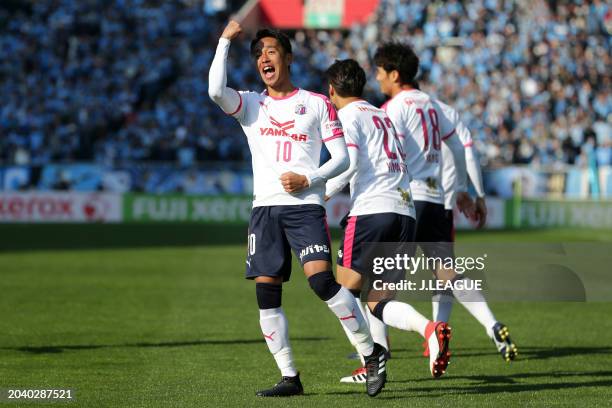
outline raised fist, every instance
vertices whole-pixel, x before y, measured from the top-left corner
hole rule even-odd
[[[223,38],[227,38],[225,39],[231,40],[235,39],[242,31],[242,28],[239,23],[234,20],[230,20],[226,27],[225,28],[221,36]]]

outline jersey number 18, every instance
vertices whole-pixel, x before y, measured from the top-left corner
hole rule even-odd
[[[433,135],[432,136],[432,145],[434,150],[441,150],[441,138],[440,134],[438,118],[437,113],[435,109],[428,109],[428,114],[430,121]],[[425,112],[419,108],[415,110],[417,111],[421,118],[421,123],[423,130],[424,143],[423,150],[428,150],[429,144],[428,129],[426,117]]]

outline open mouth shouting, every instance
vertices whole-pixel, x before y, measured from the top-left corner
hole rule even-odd
[[[266,81],[270,81],[274,78],[276,70],[273,65],[265,65],[262,69],[262,76]]]

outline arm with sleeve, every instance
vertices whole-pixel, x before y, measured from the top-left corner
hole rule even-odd
[[[331,156],[330,160],[314,171],[306,175],[309,185],[312,186],[323,184],[328,180],[339,175],[348,169],[350,162],[343,131],[336,111],[329,100],[325,99],[325,106],[323,110],[321,124],[320,128],[322,139]]]
[[[485,197],[482,174],[477,153],[473,146],[473,141],[469,131],[465,125],[460,121],[459,121],[456,128],[457,133],[465,149],[466,167],[468,176],[474,187],[478,197]]]
[[[220,38],[209,72],[209,87],[208,92],[211,99],[227,114],[234,115],[240,111],[243,105],[241,95],[235,90],[226,86],[227,80],[227,60],[230,44],[230,40],[224,38]]]
[[[358,165],[360,144],[359,143],[359,133],[353,126],[349,125],[344,127],[345,138],[348,150],[349,160],[350,163],[348,169],[339,175],[328,181],[326,185],[326,196],[330,197],[341,191],[350,181],[357,169]]]
[[[467,179],[466,162],[465,149],[460,139],[456,135],[456,130],[455,125],[456,121],[443,114],[440,119],[441,123],[440,126],[443,133],[442,141],[443,141],[452,153],[456,172],[456,192],[467,192]]]
[[[343,137],[340,137],[324,143],[325,144],[331,156],[330,160],[329,160],[316,170],[306,175],[310,187],[324,183],[328,180],[339,175],[349,167],[349,157],[345,141]]]

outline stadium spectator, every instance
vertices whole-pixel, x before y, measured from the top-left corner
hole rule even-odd
[[[181,167],[190,167],[196,161],[249,161],[249,153],[238,126],[231,119],[220,115],[207,97],[207,69],[214,53],[214,45],[227,15],[209,15],[197,1],[167,2],[156,0],[57,0],[42,2],[8,2],[0,7],[0,92],[4,97],[0,109],[0,163],[42,165],[53,162],[92,161],[112,166],[145,161],[178,161]],[[356,58],[369,74],[366,97],[379,105],[384,100],[373,88],[372,54],[378,42],[395,39],[411,43],[423,62],[419,80],[424,91],[456,107],[471,130],[484,164],[491,166],[519,163],[554,165],[576,162],[587,128],[596,134],[598,162],[609,164],[612,105],[610,56],[612,23],[610,6],[601,0],[567,2],[536,0],[528,3],[490,0],[463,1],[383,0],[375,14],[365,25],[356,25],[348,31],[298,30],[294,36],[295,63],[291,66],[300,87],[322,90],[322,71],[337,58]],[[232,58],[235,63],[228,82],[241,89],[263,89],[247,58]],[[232,47],[234,56],[247,54],[246,43]]]

